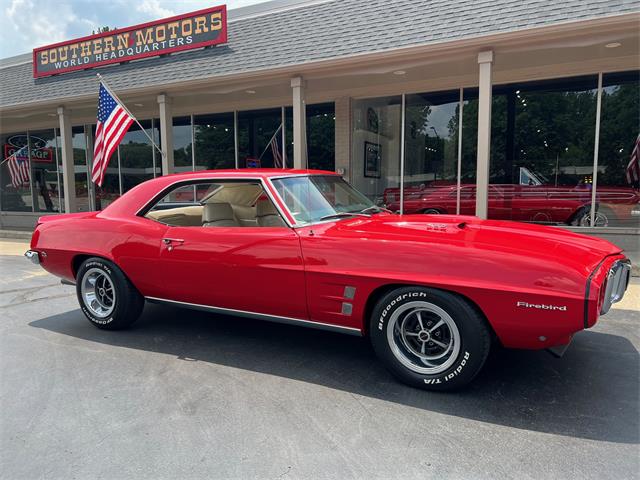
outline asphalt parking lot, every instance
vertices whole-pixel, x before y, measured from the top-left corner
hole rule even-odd
[[[382,368],[365,340],[331,333],[157,306],[147,306],[141,319],[129,331],[103,332],[88,324],[78,308],[74,290],[19,255],[28,247],[22,242],[0,241],[0,477],[7,479],[212,479],[268,479],[581,478],[638,478],[640,470],[640,335],[640,279],[634,278],[627,297],[592,330],[579,333],[563,359],[558,360],[544,352],[498,351],[477,380],[467,391],[450,394],[429,393],[400,385]]]

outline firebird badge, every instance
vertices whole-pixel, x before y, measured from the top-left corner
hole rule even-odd
[[[517,307],[526,308],[532,308],[544,310],[550,310],[567,311],[567,306],[548,305],[544,304],[532,304],[527,302],[520,301],[516,302]]]

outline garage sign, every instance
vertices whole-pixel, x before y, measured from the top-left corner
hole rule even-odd
[[[226,43],[227,39],[227,21],[226,6],[224,5],[157,21],[116,30],[34,49],[33,54],[33,76],[36,78],[142,58]]]

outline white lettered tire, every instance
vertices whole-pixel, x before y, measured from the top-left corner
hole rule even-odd
[[[145,300],[120,269],[112,262],[102,258],[94,257],[84,261],[78,270],[76,277],[76,288],[78,300],[82,311],[92,324],[101,329],[114,330],[128,327],[141,315]]]
[[[375,352],[389,370],[402,381],[414,387],[430,390],[450,390],[465,386],[479,373],[489,353],[491,342],[490,330],[481,314],[465,299],[452,293],[430,288],[409,286],[393,290],[380,299],[374,308],[370,323],[370,336]]]

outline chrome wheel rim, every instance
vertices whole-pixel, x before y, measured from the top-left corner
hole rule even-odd
[[[81,282],[81,294],[84,305],[94,315],[99,318],[107,318],[113,311],[115,306],[116,298],[115,288],[111,279],[105,271],[97,268],[92,268],[86,271]]]
[[[394,311],[389,320],[387,328],[387,339],[392,352],[398,361],[413,372],[426,375],[438,374],[450,368],[455,362],[460,352],[461,342],[459,330],[453,319],[445,310],[434,304],[422,301],[415,301],[403,305]]]
[[[596,212],[594,217],[595,227],[604,227],[608,226],[609,222],[608,217],[604,213],[600,212]],[[580,222],[579,221],[580,226],[591,227],[591,218],[590,213],[586,213],[582,218]]]

